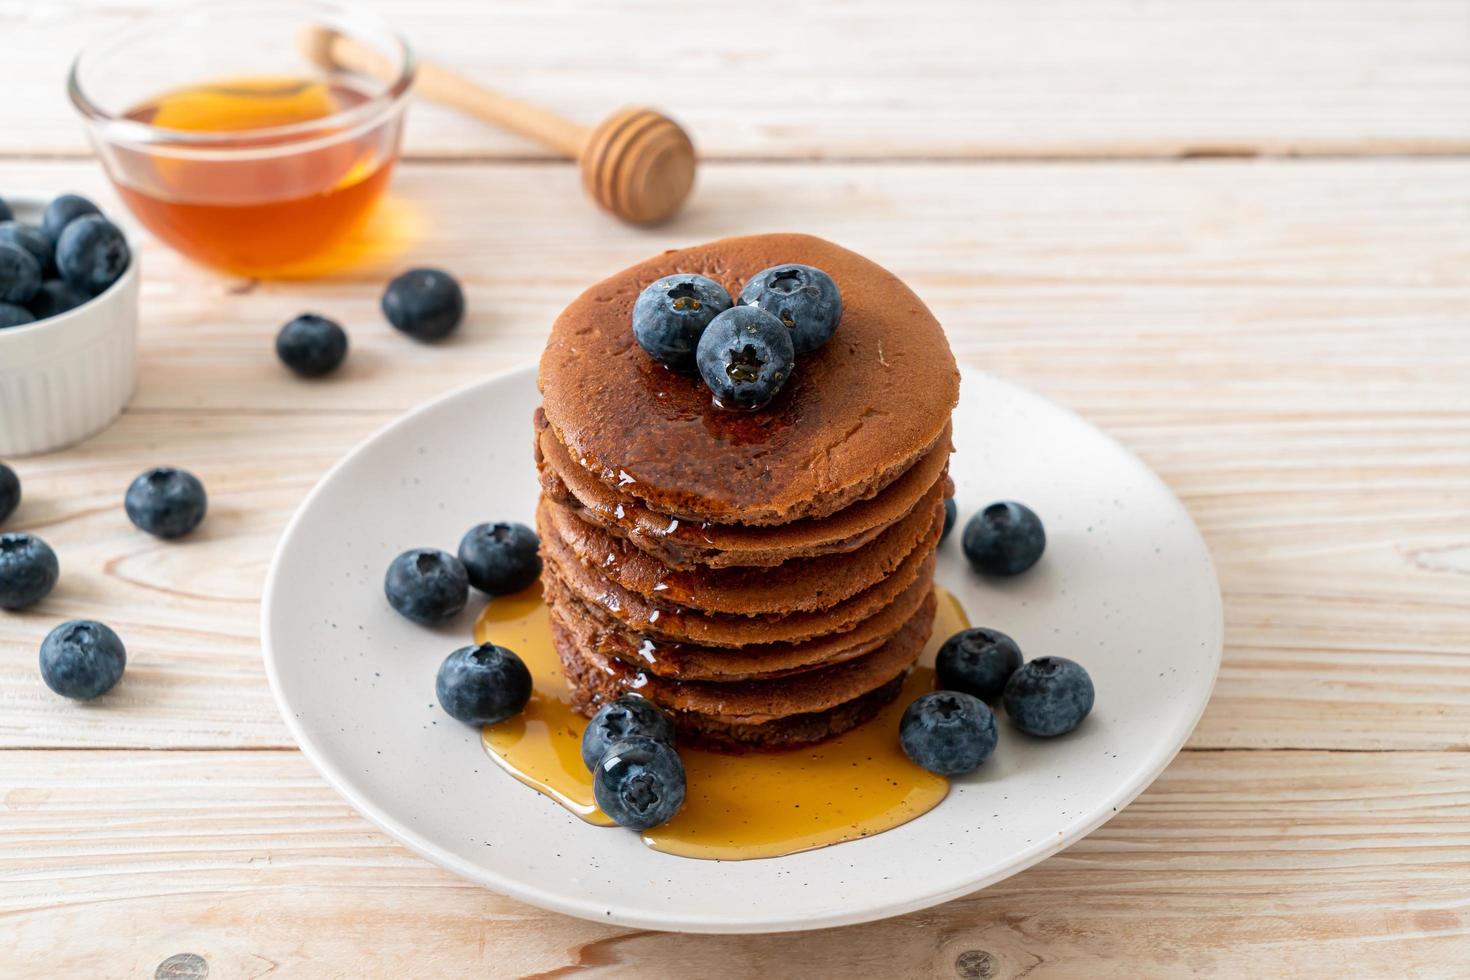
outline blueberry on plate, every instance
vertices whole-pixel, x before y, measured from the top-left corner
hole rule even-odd
[[[52,242],[40,227],[11,220],[0,221],[0,241],[19,246],[31,254],[41,268],[43,274],[54,274],[54,258]]]
[[[6,201],[0,197],[0,221],[4,221],[13,220],[14,216],[13,211]]]
[[[90,700],[110,691],[122,676],[126,665],[126,652],[123,642],[111,628],[99,622],[88,620],[74,620],[62,624],[51,631],[41,645],[39,658],[42,677],[47,686],[58,695],[77,700]]]
[[[900,743],[909,759],[926,770],[948,776],[970,772],[984,762],[993,752],[997,743],[997,729],[994,714],[984,702],[970,694],[954,691],[938,691],[919,696],[905,710],[900,721]]]
[[[56,246],[56,263],[63,279],[75,289],[90,296],[99,295],[115,283],[127,268],[131,258],[130,249],[125,237],[117,227],[100,215],[86,215],[67,223]]]
[[[406,551],[396,557],[390,565],[385,578],[385,594],[392,607],[408,619],[424,625],[433,625],[445,622],[457,615],[464,607],[468,598],[468,580],[465,567],[457,558],[437,549],[420,548]]]
[[[23,306],[36,294],[41,284],[41,267],[34,257],[23,247],[7,242],[0,242],[0,302]]]
[[[28,309],[39,321],[62,314],[87,302],[90,298],[72,287],[59,277],[43,281],[39,289],[28,304]]]
[[[1037,515],[1024,505],[1013,501],[1000,501],[989,505],[970,519],[964,530],[962,540],[963,551],[972,566],[983,573],[1000,576],[1012,576],[1026,571],[1042,557],[1046,541],[1043,525]]]
[[[36,318],[27,308],[7,302],[0,302],[0,329],[25,325],[35,322]]]
[[[466,570],[469,582],[475,588],[492,596],[512,594],[527,588],[539,578],[542,568],[538,538],[534,531],[522,524],[498,522],[479,524],[469,530],[459,543],[458,556]]]
[[[1009,678],[1022,664],[1023,658],[1019,647],[1011,637],[996,630],[980,627],[974,627],[956,633],[944,642],[935,658],[938,684],[943,689],[964,692],[986,701],[992,701],[1001,695]]]
[[[642,697],[629,694],[602,705],[585,728],[581,744],[582,759],[589,771],[593,771],[612,744],[632,736],[642,736],[673,745],[675,737],[675,730],[672,722],[664,712]]]
[[[28,533],[11,532],[0,534],[0,608],[11,610],[25,609],[41,601],[53,590],[59,578],[59,564],[56,554],[43,540]]]
[[[152,468],[141,473],[130,485],[125,494],[125,510],[130,520],[137,528],[160,538],[171,539],[186,535],[200,524],[207,512],[207,496],[203,484],[189,471],[165,466]]]
[[[619,826],[640,831],[664,824],[675,816],[684,803],[686,792],[686,777],[682,761],[671,745],[657,739],[636,735],[611,743],[593,770],[594,798],[599,808]]]
[[[12,468],[0,462],[0,525],[17,509],[21,499],[21,485],[18,477]]]
[[[717,282],[702,275],[684,274],[663,277],[646,287],[636,300],[632,315],[633,334],[640,347],[652,357],[673,370],[690,373],[696,369],[696,352],[700,338],[711,321],[733,305],[727,291]]]
[[[101,215],[100,209],[88,199],[79,195],[69,193],[61,195],[49,202],[43,213],[42,224],[43,230],[53,243],[58,242],[65,227],[77,218],[90,215]]]
[[[292,372],[303,377],[319,377],[334,371],[344,361],[348,348],[348,337],[342,327],[334,321],[313,313],[303,313],[284,325],[278,333],[275,344],[278,357]]]
[[[1004,704],[1007,714],[1018,728],[1031,735],[1049,737],[1064,734],[1076,728],[1092,709],[1095,697],[1094,686],[1087,671],[1074,661],[1060,657],[1040,657],[1027,662],[1011,675],[1004,692]]]
[[[440,665],[436,680],[436,695],[443,709],[458,721],[477,726],[496,724],[520,713],[529,701],[532,691],[532,677],[524,662],[512,651],[490,643],[457,649]]]
[[[823,346],[835,332],[842,313],[842,304],[839,290],[830,276],[820,269],[800,264],[787,264],[772,267],[759,272],[746,283],[740,294],[740,305],[755,306],[776,317],[790,332],[796,355],[811,353]]]
[[[941,543],[949,536],[957,519],[957,506],[955,500],[951,497],[944,498],[944,523],[941,536]]]
[[[762,408],[772,401],[791,377],[795,356],[789,331],[773,316],[755,307],[736,306],[716,316],[706,329],[698,344],[697,361],[699,372],[720,407],[753,410]]]
[[[418,268],[403,273],[390,282],[381,300],[381,308],[385,316],[396,329],[419,340],[439,340],[453,332],[463,318],[465,303],[460,284],[448,273],[438,269]]]

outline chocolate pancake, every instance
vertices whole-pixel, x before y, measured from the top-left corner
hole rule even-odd
[[[626,538],[670,568],[682,569],[701,565],[714,568],[772,566],[791,559],[852,552],[868,544],[889,525],[907,515],[944,475],[951,449],[950,428],[946,426],[937,444],[886,489],[825,518],[805,519],[781,526],[757,526],[683,522],[649,508],[636,498],[605,485],[572,460],[544,422],[544,414],[537,409],[537,456],[544,493],[554,500],[577,511],[577,515]],[[946,496],[953,491],[946,481]]]
[[[539,367],[545,417],[572,458],[602,482],[678,519],[727,524],[772,525],[831,515],[886,488],[938,442],[958,397],[958,372],[941,327],[919,298],[894,275],[855,253],[809,235],[776,234],[729,239],[663,254],[634,266],[586,290],[557,319]],[[780,263],[807,263],[830,273],[842,293],[843,313],[835,334],[824,347],[799,359],[790,381],[771,405],[757,413],[717,409],[702,381],[670,372],[636,345],[630,325],[633,304],[643,287],[666,274],[697,273],[717,280],[734,296],[753,273]]]
[[[926,497],[909,515],[888,527],[869,544],[850,554],[796,559],[772,568],[745,568],[672,570],[627,541],[579,518],[572,511],[543,497],[540,520],[585,564],[596,566],[605,577],[649,600],[704,612],[728,613],[748,616],[818,610],[830,607],[880,582],[929,536],[936,520],[943,522],[942,486],[937,483]]]
[[[698,681],[674,681],[650,675],[581,647],[553,614],[552,637],[571,687],[573,707],[589,715],[602,703],[633,690],[674,714],[680,737],[745,745],[774,745],[819,740],[859,723],[896,695],[901,680],[922,651],[932,629],[935,604],[932,591],[922,606],[890,641],[870,654],[841,664],[775,680],[712,684]],[[890,689],[886,699],[879,694],[869,711],[848,707],[868,696]],[[783,731],[780,721],[794,717],[806,720]]]
[[[932,579],[935,560],[934,553],[943,525],[942,511],[937,514],[928,536],[883,581],[825,610],[754,616],[699,612],[650,600],[615,583],[598,570],[581,561],[571,549],[542,518],[542,511],[538,508],[538,527],[546,573],[558,576],[562,585],[584,603],[600,606],[634,630],[660,640],[730,648],[781,642],[792,643],[850,630],[895,600],[916,578]]]
[[[893,637],[931,594],[932,582],[923,578],[917,579],[891,603],[849,631],[797,643],[752,645],[737,649],[700,647],[692,644],[660,642],[634,632],[603,609],[583,603],[567,590],[554,573],[544,576],[544,595],[573,641],[580,647],[618,660],[655,675],[681,680],[736,681],[778,677],[849,660],[877,649]]]

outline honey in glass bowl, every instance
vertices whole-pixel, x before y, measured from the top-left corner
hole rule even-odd
[[[207,4],[143,22],[137,28],[81,54],[71,76],[72,98],[88,121],[90,135],[120,196],[140,222],[168,245],[203,263],[235,273],[260,277],[292,277],[326,270],[333,249],[360,227],[386,188],[397,153],[405,99],[413,77],[412,57],[402,42],[373,17],[322,3],[269,2],[259,5]],[[303,55],[296,42],[311,28],[326,27],[374,47],[394,71],[390,77],[374,78],[327,72]],[[205,49],[207,57],[174,57],[149,70],[151,48],[164,43],[176,52]],[[209,75],[215,67],[240,74]]]

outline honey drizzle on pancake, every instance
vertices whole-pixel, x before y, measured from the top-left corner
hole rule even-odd
[[[948,793],[948,780],[912,765],[901,751],[897,736],[898,720],[908,702],[933,688],[932,660],[939,643],[970,624],[955,597],[936,587],[940,602],[930,643],[896,700],[866,724],[815,746],[733,755],[684,746],[678,748],[689,780],[686,804],[671,822],[641,835],[647,846],[672,854],[702,859],[737,860],[780,856],[868,836],[899,826],[934,808]],[[517,780],[545,794],[588,823],[612,826],[593,800],[591,776],[581,762],[580,741],[587,720],[571,708],[568,687],[552,642],[547,611],[538,585],[518,595],[493,599],[480,616],[473,631],[476,642],[498,644],[517,652],[531,671],[535,693],[522,715],[483,729],[483,742],[490,757]]]

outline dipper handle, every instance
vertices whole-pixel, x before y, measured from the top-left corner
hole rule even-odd
[[[539,107],[498,94],[453,71],[428,61],[419,61],[415,84],[425,97],[476,116],[502,128],[531,139],[565,157],[579,160],[586,192],[606,210],[628,223],[645,224],[664,220],[680,208],[692,187],[696,164],[695,151],[687,134],[671,119],[651,109],[622,109],[590,130]],[[311,60],[324,67],[382,78],[392,75],[392,66],[379,52],[325,27],[315,27],[303,36],[303,49]]]

